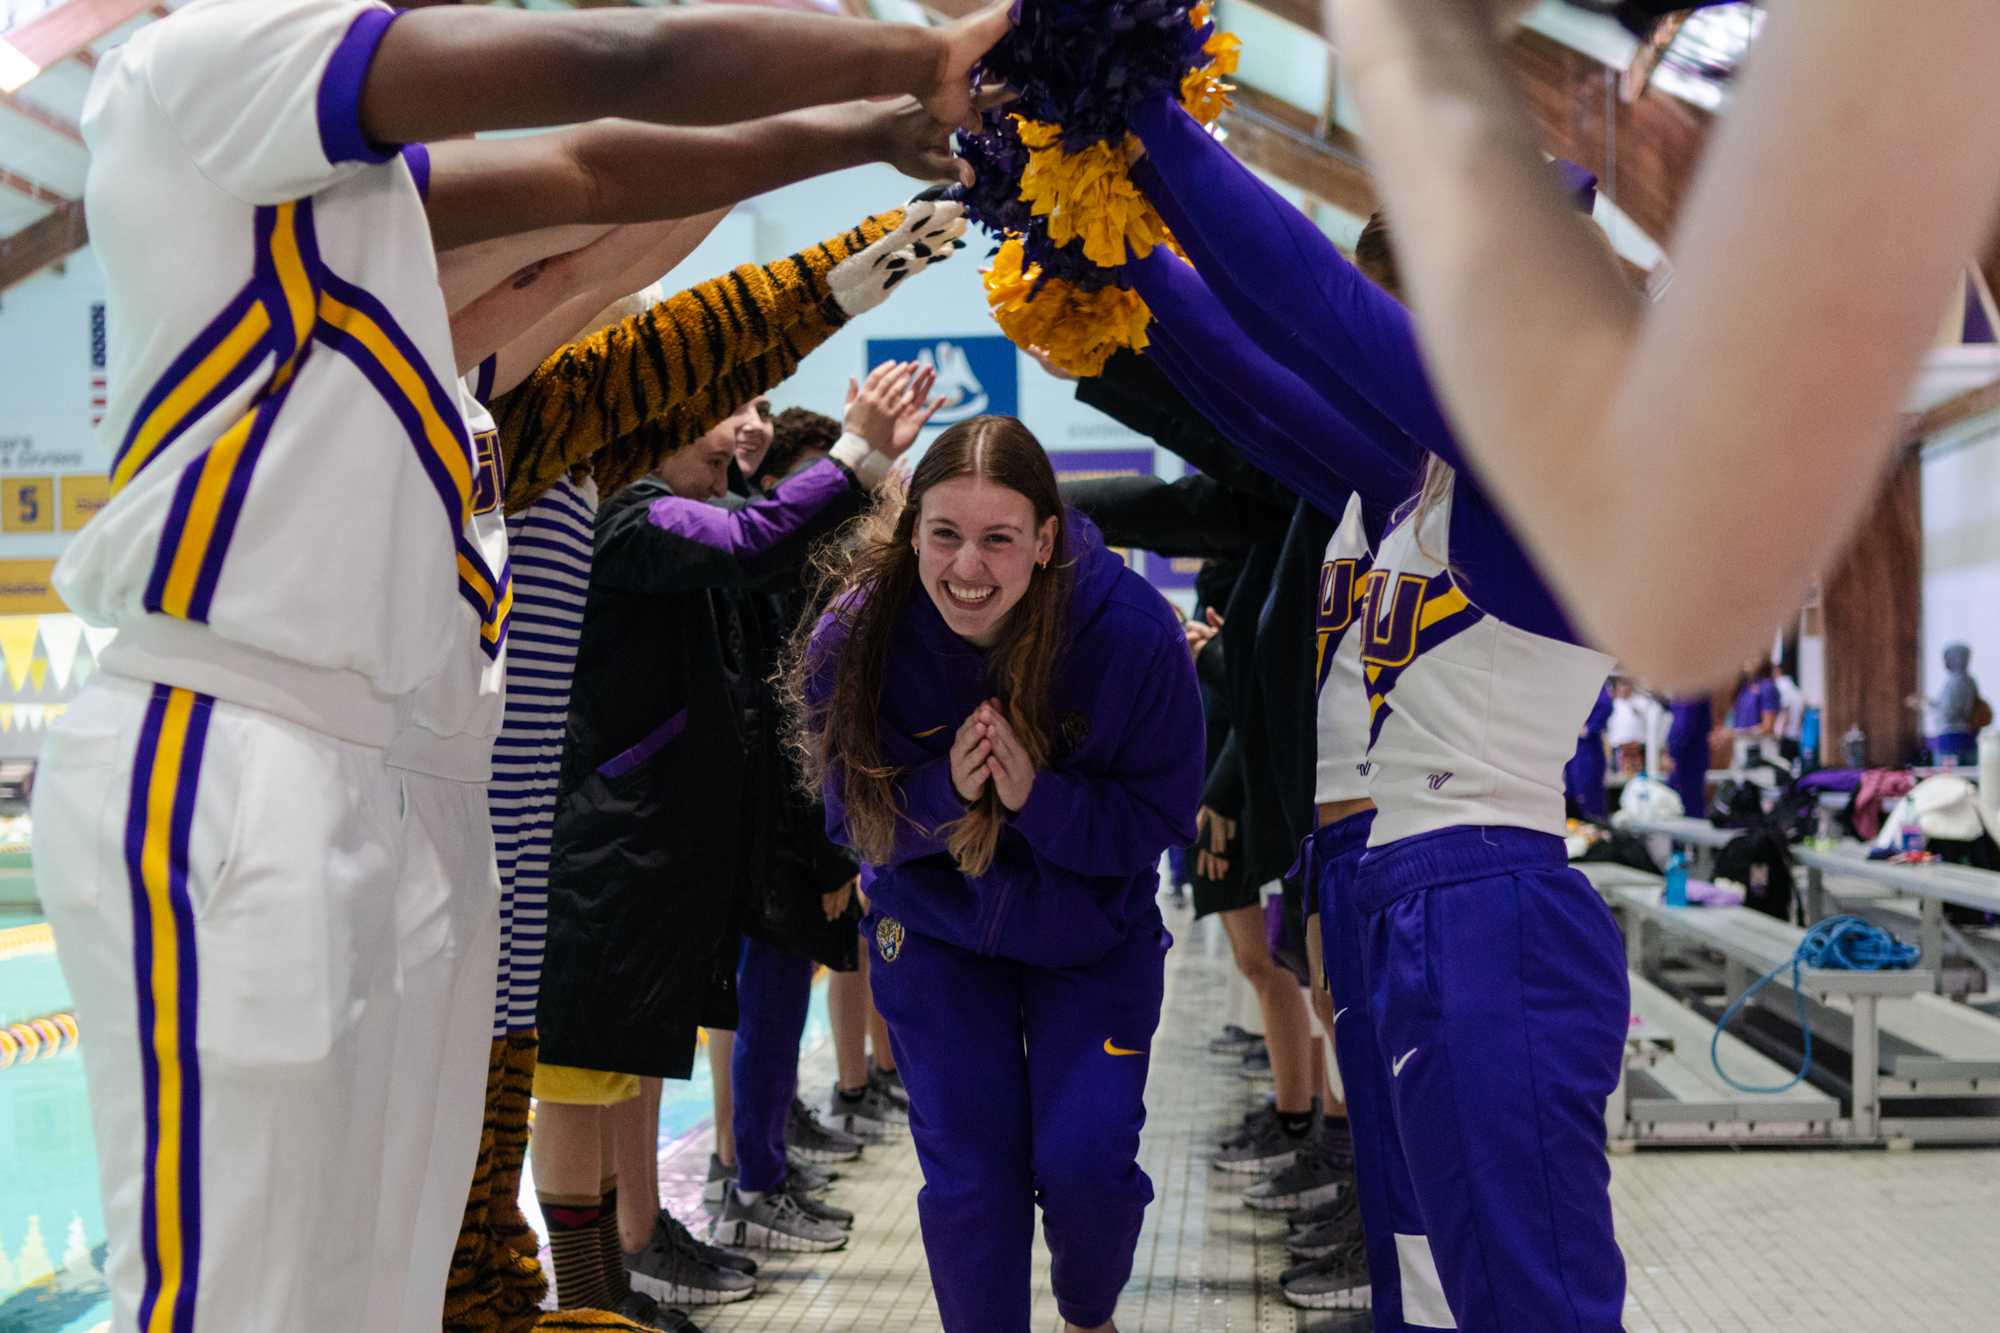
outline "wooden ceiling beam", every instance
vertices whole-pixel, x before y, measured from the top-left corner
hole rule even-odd
[[[1965,391],[1931,408],[1908,425],[1906,434],[1913,443],[1939,434],[1952,427],[1995,412],[2000,412],[2000,379],[1991,383]]]
[[[89,44],[156,7],[145,0],[67,0],[4,34],[4,40],[43,70],[65,60],[88,54]]]
[[[59,206],[49,215],[12,236],[0,238],[0,291],[4,291],[51,265],[59,263],[88,242],[84,207],[77,202]]]
[[[4,167],[0,167],[0,186],[43,204],[54,206],[64,206],[76,202],[68,197]]]
[[[1244,163],[1291,185],[1322,202],[1364,219],[1379,206],[1375,190],[1355,137],[1336,126],[1322,126],[1315,132],[1312,117],[1255,88],[1238,85],[1234,107],[1220,119],[1229,150]]]
[[[82,145],[84,141],[80,128],[75,122],[12,94],[0,93],[0,106],[29,121],[78,145]]]

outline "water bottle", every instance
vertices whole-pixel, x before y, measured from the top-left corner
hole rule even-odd
[[[1905,796],[1898,813],[1901,823],[1899,843],[1900,850],[1905,853],[1918,853],[1925,849],[1925,837],[1920,824],[1913,796]]]
[[[1863,769],[1867,767],[1867,746],[1865,734],[1858,726],[1852,726],[1843,736],[1843,752],[1847,767],[1853,769]]]
[[[1819,767],[1822,722],[1820,708],[1810,705],[1805,708],[1801,724],[1800,741],[1801,757],[1804,771],[1810,771]]]
[[[1676,849],[1668,861],[1665,874],[1664,904],[1669,907],[1686,907],[1689,902],[1687,890],[1688,878],[1688,858],[1684,850]]]

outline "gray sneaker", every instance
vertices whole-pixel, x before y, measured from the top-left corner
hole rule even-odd
[[[1245,1204],[1255,1210],[1267,1212],[1287,1212],[1333,1201],[1352,1189],[1352,1159],[1336,1152],[1322,1138],[1311,1142],[1299,1152],[1292,1164],[1253,1186],[1244,1195]]]
[[[1292,1233],[1286,1240],[1287,1251],[1295,1259],[1304,1261],[1324,1258],[1354,1241],[1359,1235],[1359,1217],[1352,1207],[1355,1196],[1351,1191],[1344,1194],[1340,1202],[1349,1205],[1349,1215],[1340,1220],[1326,1223],[1302,1232]]]
[[[900,1135],[907,1124],[907,1113],[897,1108],[887,1095],[872,1083],[866,1086],[857,1100],[849,1101],[836,1082],[830,1092],[826,1106],[826,1123],[833,1128],[870,1143],[884,1143]]]
[[[623,1255],[630,1287],[670,1307],[681,1307],[733,1303],[756,1295],[755,1278],[734,1269],[705,1262],[691,1246],[678,1245],[674,1233],[658,1221],[645,1249]]]
[[[1247,1143],[1267,1125],[1277,1125],[1275,1103],[1266,1099],[1254,1110],[1245,1114],[1238,1128],[1220,1141],[1219,1147],[1228,1148]]]
[[[724,1207],[713,1228],[712,1239],[718,1244],[738,1248],[750,1247],[789,1252],[829,1252],[845,1247],[848,1234],[835,1223],[817,1220],[805,1214],[795,1196],[781,1191],[768,1192],[752,1204],[744,1201],[733,1182],[727,1187]]]
[[[675,1245],[692,1251],[696,1258],[707,1264],[730,1269],[754,1277],[758,1271],[758,1264],[750,1256],[720,1247],[707,1244],[696,1238],[689,1229],[663,1207],[658,1216],[659,1225],[666,1229]]]
[[[860,1157],[865,1146],[863,1140],[841,1130],[824,1125],[803,1101],[794,1099],[787,1126],[786,1139],[788,1153],[806,1162],[817,1164],[850,1161]]]
[[[1371,1308],[1372,1291],[1365,1251],[1357,1240],[1306,1267],[1286,1280],[1281,1280],[1281,1288],[1288,1303],[1298,1308],[1321,1310],[1358,1310]]]
[[[787,1179],[798,1191],[813,1195],[824,1193],[841,1177],[839,1172],[796,1160],[788,1153]]]
[[[1274,1113],[1268,1118],[1259,1118],[1246,1127],[1246,1132],[1235,1142],[1220,1149],[1212,1159],[1214,1165],[1223,1171],[1239,1174],[1268,1174],[1292,1165],[1304,1139],[1287,1136]]]
[[[705,1213],[712,1218],[720,1213],[728,1184],[735,1179],[737,1173],[735,1167],[724,1164],[718,1156],[712,1152],[709,1157],[708,1168],[702,1192],[702,1206]]]
[[[816,1220],[833,1223],[844,1230],[851,1229],[856,1217],[853,1212],[815,1198],[788,1177],[783,1190],[795,1200],[806,1215]]]
[[[871,1065],[870,1085],[877,1089],[907,1117],[909,1109],[909,1097],[899,1071],[894,1069],[886,1070]]]
[[[1243,1055],[1251,1048],[1265,1041],[1263,1034],[1253,1033],[1234,1023],[1224,1026],[1222,1033],[1210,1041],[1209,1051],[1221,1054]]]

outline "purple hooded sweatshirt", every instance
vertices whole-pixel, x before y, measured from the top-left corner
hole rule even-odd
[[[894,917],[905,929],[974,951],[1049,967],[1079,966],[1100,960],[1138,929],[1159,929],[1157,864],[1164,849],[1193,841],[1206,752],[1203,719],[1193,666],[1178,619],[1162,596],[1106,548],[1094,524],[1072,509],[1067,515],[1066,557],[1074,569],[1066,645],[1054,679],[1055,754],[1036,778],[1025,808],[1010,818],[988,872],[969,878],[958,869],[936,832],[966,809],[951,784],[947,757],[960,725],[994,691],[987,679],[984,654],[948,628],[927,593],[914,588],[891,640],[880,719],[883,759],[901,768],[897,800],[905,815],[887,864],[863,867],[863,883],[875,915]],[[824,708],[846,632],[830,612],[819,624],[810,652],[809,704]],[[829,835],[847,842],[841,774],[834,770],[824,784]]]

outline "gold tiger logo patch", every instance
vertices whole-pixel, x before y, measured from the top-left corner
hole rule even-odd
[[[875,932],[875,940],[879,957],[885,963],[893,963],[901,953],[905,938],[905,929],[899,921],[892,917],[885,915],[878,920]]]

